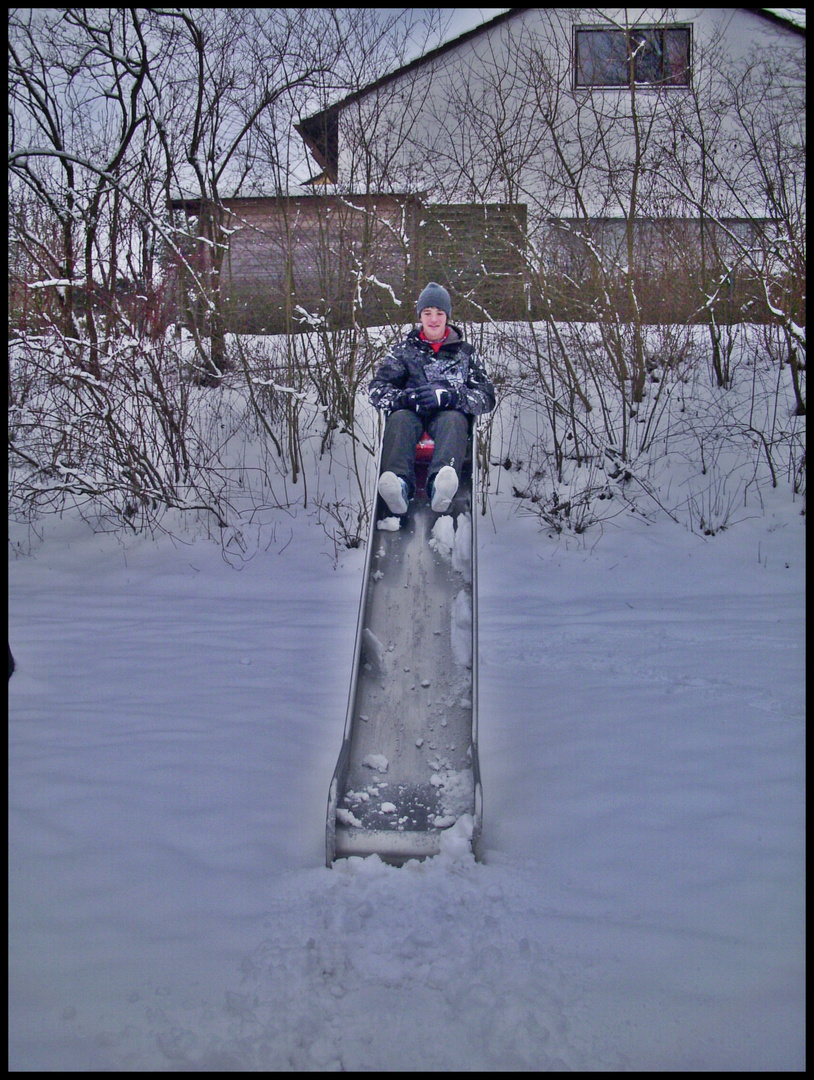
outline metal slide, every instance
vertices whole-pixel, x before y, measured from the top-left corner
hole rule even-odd
[[[330,867],[336,858],[376,854],[391,864],[439,854],[445,831],[456,826],[456,836],[467,836],[477,857],[481,827],[482,801],[477,748],[477,574],[474,499],[478,487],[474,429],[469,454],[455,499],[446,515],[432,513],[424,488],[432,444],[425,438],[417,448],[417,491],[404,517],[395,519],[379,497],[368,542],[343,743],[330,788],[327,813],[326,860]]]

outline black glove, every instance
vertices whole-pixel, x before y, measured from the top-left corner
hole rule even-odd
[[[435,386],[436,395],[439,409],[456,409],[460,403],[460,395],[458,391],[451,387],[439,386]]]
[[[453,409],[457,407],[461,396],[454,388],[438,384],[426,384],[417,389],[416,396],[418,407],[421,412],[435,412],[441,409]]]
[[[437,384],[425,384],[415,389],[408,389],[401,391],[394,403],[395,409],[407,409],[424,414],[432,414],[442,409],[456,409],[460,400],[460,395],[455,389]]]
[[[415,393],[416,403],[416,411],[424,414],[437,412],[440,406],[436,392],[436,386],[432,384],[424,384],[416,389]]]
[[[394,401],[393,409],[407,409],[415,412],[419,411],[416,399],[416,394],[415,390],[410,389],[401,391]]]

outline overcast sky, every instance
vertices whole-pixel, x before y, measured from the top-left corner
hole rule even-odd
[[[451,40],[463,33],[490,20],[508,9],[504,8],[493,9],[479,8],[468,8],[464,9],[441,9],[444,16],[451,15],[452,19],[447,35],[446,40]]]
[[[444,19],[450,18],[449,24],[442,39],[433,40],[428,43],[428,49],[432,49],[453,39],[470,30],[487,22],[508,9],[504,8],[491,9],[481,8],[465,8],[463,9],[412,9],[413,14],[420,16],[422,11],[439,10]]]

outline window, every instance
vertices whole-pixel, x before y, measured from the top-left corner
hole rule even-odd
[[[617,87],[630,85],[632,75],[634,84],[646,86],[688,86],[690,81],[690,48],[691,32],[689,27],[612,29],[611,28],[577,28],[575,35],[575,86],[580,87]]]

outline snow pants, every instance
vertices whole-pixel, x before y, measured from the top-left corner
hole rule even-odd
[[[422,418],[410,409],[395,410],[387,419],[383,436],[381,472],[391,471],[407,482],[411,499],[415,491],[415,448],[425,429],[434,441],[435,445],[432,461],[428,467],[427,479],[428,485],[441,468],[448,465],[454,468],[460,480],[461,470],[466,454],[469,438],[469,418],[458,410],[441,410],[429,418]]]

